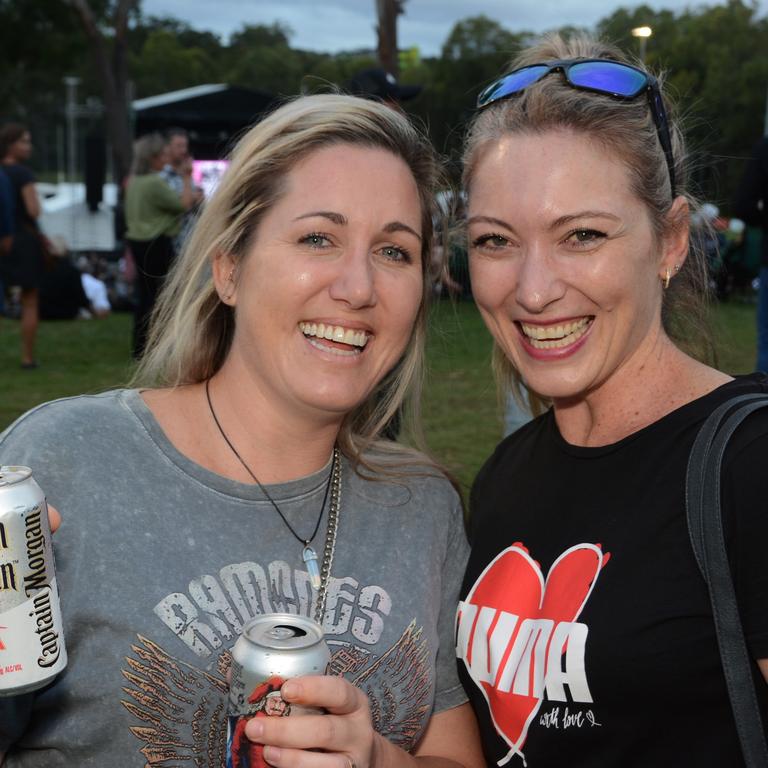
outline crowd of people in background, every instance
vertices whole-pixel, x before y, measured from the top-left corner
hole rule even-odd
[[[111,259],[102,254],[70,254],[64,242],[51,243],[38,226],[42,205],[35,188],[36,177],[28,165],[33,149],[29,130],[20,123],[8,123],[0,131],[0,314],[21,320],[21,367],[27,371],[38,367],[35,349],[39,320],[103,317],[114,307],[134,311],[131,351],[137,360],[144,350],[149,319],[164,279],[192,229],[197,209],[205,197],[202,189],[194,185],[188,132],[181,126],[142,136],[135,143],[131,173],[122,183],[122,209],[126,228],[117,245],[122,255]],[[768,370],[768,242],[765,200],[768,196],[768,137],[758,143],[747,165],[730,220],[721,216],[718,206],[706,203],[691,221],[694,234],[703,240],[708,257],[713,293],[720,300],[734,296],[751,298],[757,289],[758,319],[757,370]],[[361,71],[345,85],[349,93],[381,101],[395,108],[421,93],[419,86],[403,86],[379,68]],[[442,248],[449,248],[448,271],[435,277],[436,294],[472,299],[465,246],[443,237],[436,245],[436,260],[442,260]],[[464,194],[444,193],[447,205],[438,200],[438,208],[447,221],[434,223],[448,232],[453,221],[463,218]],[[505,416],[505,435],[530,419],[529,407],[509,396]]]
[[[33,147],[29,130],[22,124],[8,123],[0,131],[0,314],[21,321],[21,368],[35,370],[39,364],[34,352],[39,321],[102,318],[111,313],[113,305],[134,310],[133,355],[139,357],[144,347],[147,325],[157,294],[169,269],[192,225],[194,208],[202,201],[203,195],[192,183],[192,163],[187,132],[181,128],[171,128],[163,135],[156,133],[141,137],[135,143],[132,173],[124,182],[124,207],[127,227],[123,255],[116,259],[97,253],[72,254],[61,238],[48,239],[38,224],[42,209],[34,173],[27,166]]]

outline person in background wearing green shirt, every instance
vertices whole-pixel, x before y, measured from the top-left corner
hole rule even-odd
[[[190,161],[180,169],[183,182],[181,194],[174,192],[159,175],[168,160],[166,142],[160,134],[154,133],[139,138],[134,145],[134,158],[131,177],[126,191],[125,208],[127,229],[126,237],[136,265],[135,306],[132,351],[134,358],[141,357],[145,345],[149,321],[155,302],[175,255],[173,239],[179,232],[184,212],[195,204],[196,194],[192,182],[192,165]]]

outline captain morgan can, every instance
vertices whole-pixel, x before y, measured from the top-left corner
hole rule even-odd
[[[67,661],[63,632],[46,500],[30,469],[22,466],[0,466],[0,696],[16,695],[43,687],[65,668]]]
[[[262,754],[263,747],[248,740],[244,733],[245,725],[250,718],[257,717],[322,714],[322,710],[303,707],[288,703],[282,698],[281,690],[285,680],[304,675],[321,675],[327,672],[331,656],[320,625],[308,618],[286,613],[261,615],[247,623],[232,650],[231,676],[229,700],[227,750],[227,768],[243,765],[265,765]]]

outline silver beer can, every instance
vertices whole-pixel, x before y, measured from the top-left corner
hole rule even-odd
[[[43,687],[65,668],[67,663],[46,500],[42,491],[33,478],[30,468],[18,466],[0,466],[0,696],[17,695]]]
[[[312,619],[287,613],[261,615],[247,623],[232,650],[231,676],[229,700],[227,750],[227,768],[242,766],[263,765],[262,746],[251,742],[244,735],[245,725],[250,718],[257,717],[322,714],[321,710],[292,705],[282,698],[281,690],[285,680],[304,675],[321,675],[326,673],[330,660],[330,652],[324,640],[322,628]]]

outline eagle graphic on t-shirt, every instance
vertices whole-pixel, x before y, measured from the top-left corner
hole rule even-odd
[[[129,728],[141,743],[141,751],[149,767],[183,764],[224,767],[226,758],[228,671],[232,660],[229,650],[220,654],[211,673],[173,657],[156,643],[139,634],[122,671],[125,680],[123,705],[136,723]],[[413,621],[405,630],[399,640],[381,655],[346,642],[330,641],[331,659],[329,674],[342,675],[366,693],[369,700],[374,728],[392,742],[406,750],[413,748],[420,734],[431,704],[430,664],[428,644]]]

